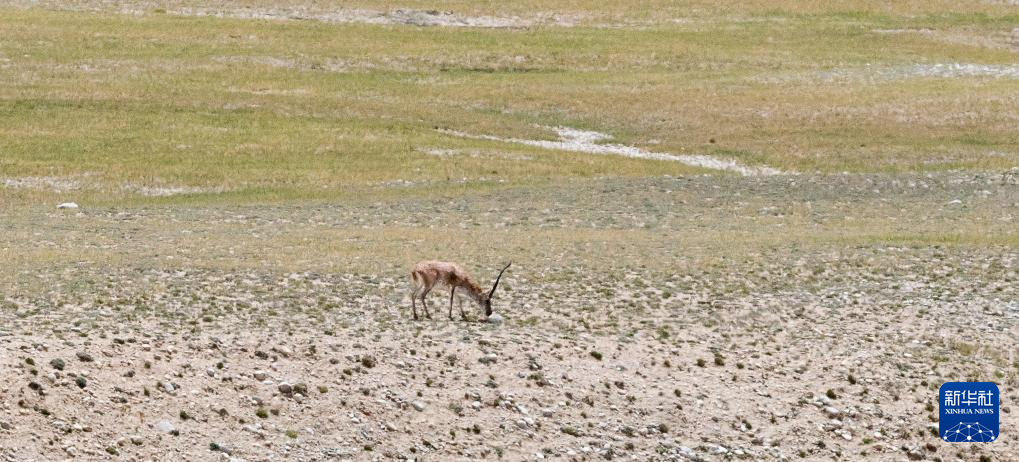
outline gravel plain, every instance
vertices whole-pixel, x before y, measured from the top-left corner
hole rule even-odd
[[[8,265],[3,273],[0,410],[0,454],[7,460],[537,460],[987,460],[1010,460],[1018,445],[1011,411],[1016,373],[1017,276],[1014,226],[1019,194],[1008,172],[991,174],[700,177],[575,181],[541,187],[503,187],[451,198],[374,198],[300,206],[90,207],[61,211],[41,207],[5,212],[1,248]],[[432,297],[433,320],[411,321],[405,271],[417,259],[444,257],[436,249],[450,249],[485,285],[504,260],[514,260],[495,299],[502,324],[445,319],[442,296]],[[994,380],[1002,389],[1002,439],[992,445],[948,445],[937,438],[937,388],[949,380]]]

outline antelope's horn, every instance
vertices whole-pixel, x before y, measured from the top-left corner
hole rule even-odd
[[[493,295],[499,283],[500,278],[507,268],[509,268],[511,264],[511,262],[510,262],[502,269],[497,277],[489,294],[489,299]]]

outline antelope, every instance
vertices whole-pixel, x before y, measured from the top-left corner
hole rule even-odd
[[[486,293],[462,267],[455,263],[435,261],[422,261],[413,266],[411,273],[412,291],[412,309],[414,320],[418,320],[418,315],[416,309],[416,300],[420,300],[423,306],[425,315],[428,319],[432,319],[426,303],[426,296],[438,285],[450,288],[450,296],[449,319],[453,321],[453,302],[457,291],[468,296],[484,309],[486,319],[493,313],[491,299],[498,285],[502,274],[511,264],[510,262],[500,271],[490,291]],[[461,302],[459,308],[462,319],[467,319]]]

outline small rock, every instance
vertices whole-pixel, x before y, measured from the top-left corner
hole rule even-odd
[[[261,434],[261,429],[260,425],[256,424],[252,424],[254,425],[246,425],[241,428],[244,430],[250,432],[254,434]]]
[[[488,316],[486,320],[488,323],[497,325],[503,323],[504,320],[502,316],[496,313],[492,313],[494,314]]]
[[[416,400],[412,402],[412,405],[416,411],[423,411],[425,408],[425,404],[420,401]]]
[[[167,381],[161,381],[160,386],[165,392],[169,393],[173,393],[175,389],[174,385],[171,382]]]
[[[217,452],[221,452],[229,455],[232,451],[228,449],[228,448],[219,443],[213,442],[209,444],[209,449],[212,451]]]
[[[694,450],[688,447],[684,446],[680,446],[679,451],[680,455],[687,459],[694,461],[700,461],[704,459],[697,454]]]
[[[254,378],[259,381],[263,381],[267,380],[268,376],[268,372],[261,370],[253,372],[253,376]]]
[[[80,352],[76,353],[76,355],[79,360],[83,362],[92,362],[94,361],[93,357],[89,354],[85,352]]]
[[[907,457],[911,460],[922,460],[926,458],[925,453],[918,447],[914,447],[912,448],[903,448],[907,450]]]
[[[278,386],[278,388],[279,392],[285,395],[291,395],[293,392],[293,388],[290,384],[285,382],[281,382]]]
[[[65,203],[61,203],[57,205],[58,210],[59,209],[77,209],[79,208],[78,204],[77,204],[73,202],[67,202]]]
[[[170,434],[174,432],[175,428],[171,422],[167,420],[160,420],[156,425],[156,429],[161,432]]]

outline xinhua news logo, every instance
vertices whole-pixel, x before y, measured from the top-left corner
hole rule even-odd
[[[992,382],[946,382],[939,388],[939,406],[940,410],[939,431],[942,440],[949,442],[992,442],[999,438],[999,388]]]

